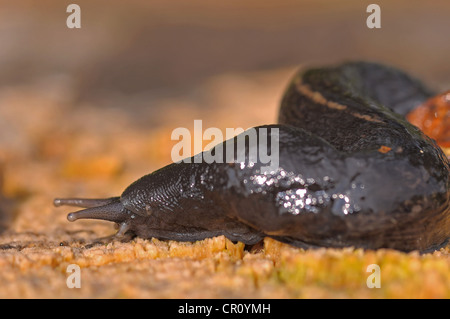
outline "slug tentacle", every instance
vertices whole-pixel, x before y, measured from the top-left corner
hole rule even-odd
[[[125,222],[122,222],[119,226],[119,228],[117,232],[114,236],[117,238],[119,238],[124,237],[126,232],[131,228],[129,224]]]
[[[58,198],[54,199],[54,204],[56,207],[65,206],[72,206],[77,207],[88,208],[106,205],[116,201],[119,200],[119,197],[110,197],[112,198],[98,199],[74,198]]]
[[[72,222],[81,219],[98,219],[120,223],[124,222],[128,216],[127,211],[124,207],[122,203],[117,199],[116,201],[102,206],[92,207],[86,209],[71,213],[67,215],[67,219]]]

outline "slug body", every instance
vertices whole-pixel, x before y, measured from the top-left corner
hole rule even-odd
[[[68,215],[70,221],[82,218],[101,219],[119,223],[118,235],[130,233],[141,237],[193,241],[224,234],[230,240],[253,244],[267,236],[301,247],[360,247],[369,249],[392,248],[404,251],[419,250],[424,252],[444,245],[450,236],[450,177],[448,160],[436,143],[406,121],[405,115],[433,94],[421,84],[399,70],[373,63],[353,62],[330,68],[312,69],[295,76],[283,98],[279,115],[279,124],[256,127],[258,144],[246,143],[246,159],[229,162],[174,163],[141,178],[129,186],[120,197],[105,199],[55,199],[55,205],[70,205],[87,208]],[[259,142],[270,140],[275,133],[278,141],[278,167],[265,172],[263,162],[259,157],[255,162],[248,157],[253,147],[261,147]],[[230,143],[235,143],[239,136],[218,145],[212,150],[197,155],[214,154]]]

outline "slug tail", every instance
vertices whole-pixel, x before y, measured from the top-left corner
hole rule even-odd
[[[112,198],[98,199],[74,198],[58,198],[54,199],[54,204],[56,207],[65,206],[72,206],[85,208],[89,208],[93,207],[102,206],[118,201],[120,197],[110,197]]]
[[[125,221],[127,217],[127,211],[122,204],[118,198],[117,200],[108,204],[100,206],[87,208],[76,212],[73,212],[67,215],[67,219],[72,222],[81,219],[97,219],[109,221],[119,223],[119,224]]]

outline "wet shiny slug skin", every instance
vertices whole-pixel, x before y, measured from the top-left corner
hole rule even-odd
[[[429,251],[444,245],[450,237],[450,180],[448,159],[434,141],[425,135],[416,127],[406,121],[405,116],[418,105],[432,96],[432,92],[419,82],[400,70],[374,63],[352,62],[333,67],[312,69],[297,74],[288,86],[281,103],[278,124],[257,127],[258,139],[268,139],[277,132],[279,140],[279,167],[269,172],[263,172],[261,162],[210,163],[174,163],[141,178],[129,186],[121,196],[104,199],[55,199],[55,205],[69,205],[87,208],[67,216],[72,221],[83,218],[108,220],[120,224],[117,236],[136,235],[141,237],[193,241],[223,234],[231,240],[253,245],[267,236],[301,247],[360,247],[369,249],[392,248],[404,251]]]

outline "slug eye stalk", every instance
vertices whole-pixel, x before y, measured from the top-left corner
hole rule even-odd
[[[87,208],[79,211],[70,213],[67,215],[67,219],[72,222],[81,219],[97,219],[120,223],[124,222],[127,218],[126,210],[120,201],[120,197],[111,197],[113,198],[101,199],[66,198],[58,198],[54,200],[54,205],[58,207],[61,206],[71,206]]]
[[[112,198],[101,199],[97,199],[75,198],[58,198],[54,199],[54,204],[56,207],[65,206],[70,206],[86,208],[101,206],[103,206],[117,201],[121,198],[119,197],[110,197]]]

